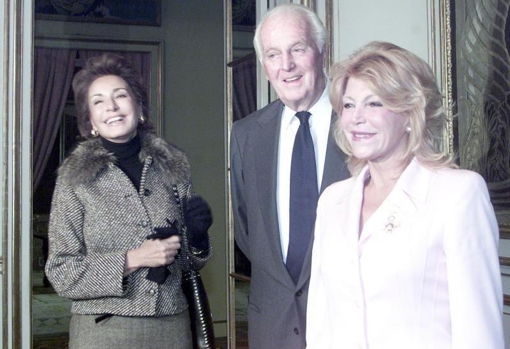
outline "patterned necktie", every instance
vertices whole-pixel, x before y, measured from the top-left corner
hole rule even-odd
[[[315,223],[317,202],[319,197],[314,146],[310,131],[310,126],[308,122],[311,113],[305,111],[296,112],[296,116],[300,121],[300,125],[296,135],[293,149],[291,166],[290,187],[290,209],[289,242],[286,266],[294,282],[297,283],[302,267],[303,263],[314,228]]]

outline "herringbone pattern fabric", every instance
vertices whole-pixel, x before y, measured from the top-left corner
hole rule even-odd
[[[108,157],[102,159],[92,156],[102,150],[91,141],[75,152],[75,156],[83,157],[82,161],[74,159],[68,163],[81,164],[82,168],[64,168],[60,170],[54,195],[49,227],[50,252],[46,267],[47,274],[56,291],[62,296],[73,300],[72,312],[80,314],[112,314],[128,316],[156,316],[176,314],[188,307],[181,289],[181,272],[177,262],[169,266],[170,275],[164,284],[160,285],[146,279],[148,268],[139,269],[124,280],[123,276],[126,252],[141,245],[154,232],[153,228],[168,225],[166,220],[179,220],[180,216],[171,187],[168,187],[168,178],[179,178],[178,187],[180,195],[193,195],[192,190],[189,186],[189,178],[163,171],[167,167],[161,162],[170,157],[182,157],[182,161],[187,161],[182,153],[173,148],[162,148],[161,144],[149,144],[157,150],[147,152],[140,188],[138,192],[129,179]],[[81,180],[75,183],[72,179],[79,176],[89,178],[81,173],[71,174],[65,172],[89,171],[88,166],[98,168],[88,180]],[[194,262],[199,266],[203,266],[210,255]],[[101,163],[88,162],[84,159]]]

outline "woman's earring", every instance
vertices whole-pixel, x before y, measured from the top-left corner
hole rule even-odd
[[[406,132],[409,133],[411,132],[411,127],[409,126],[408,125],[405,129]]]
[[[93,137],[98,137],[99,135],[98,131],[93,129],[92,128],[91,133]]]
[[[142,115],[141,115],[139,120],[140,124],[144,124],[145,122],[145,117]]]

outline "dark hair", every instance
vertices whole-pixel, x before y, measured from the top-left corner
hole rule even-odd
[[[117,76],[123,79],[126,83],[132,94],[135,103],[139,105],[141,112],[145,119],[144,123],[138,123],[138,130],[149,130],[153,128],[152,124],[149,119],[149,110],[147,94],[142,84],[141,76],[127,59],[122,56],[111,53],[104,53],[103,55],[89,58],[86,62],[84,67],[74,76],[72,84],[78,116],[78,128],[81,136],[85,138],[91,138],[91,134],[92,126],[90,122],[90,112],[88,104],[88,94],[91,84],[98,78],[110,75]]]

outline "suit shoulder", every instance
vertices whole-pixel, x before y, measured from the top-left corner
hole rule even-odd
[[[245,129],[250,129],[253,125],[258,123],[267,120],[278,117],[283,109],[283,103],[279,100],[277,100],[272,102],[266,106],[252,113],[245,117],[234,122],[233,127],[233,131],[238,131]]]

